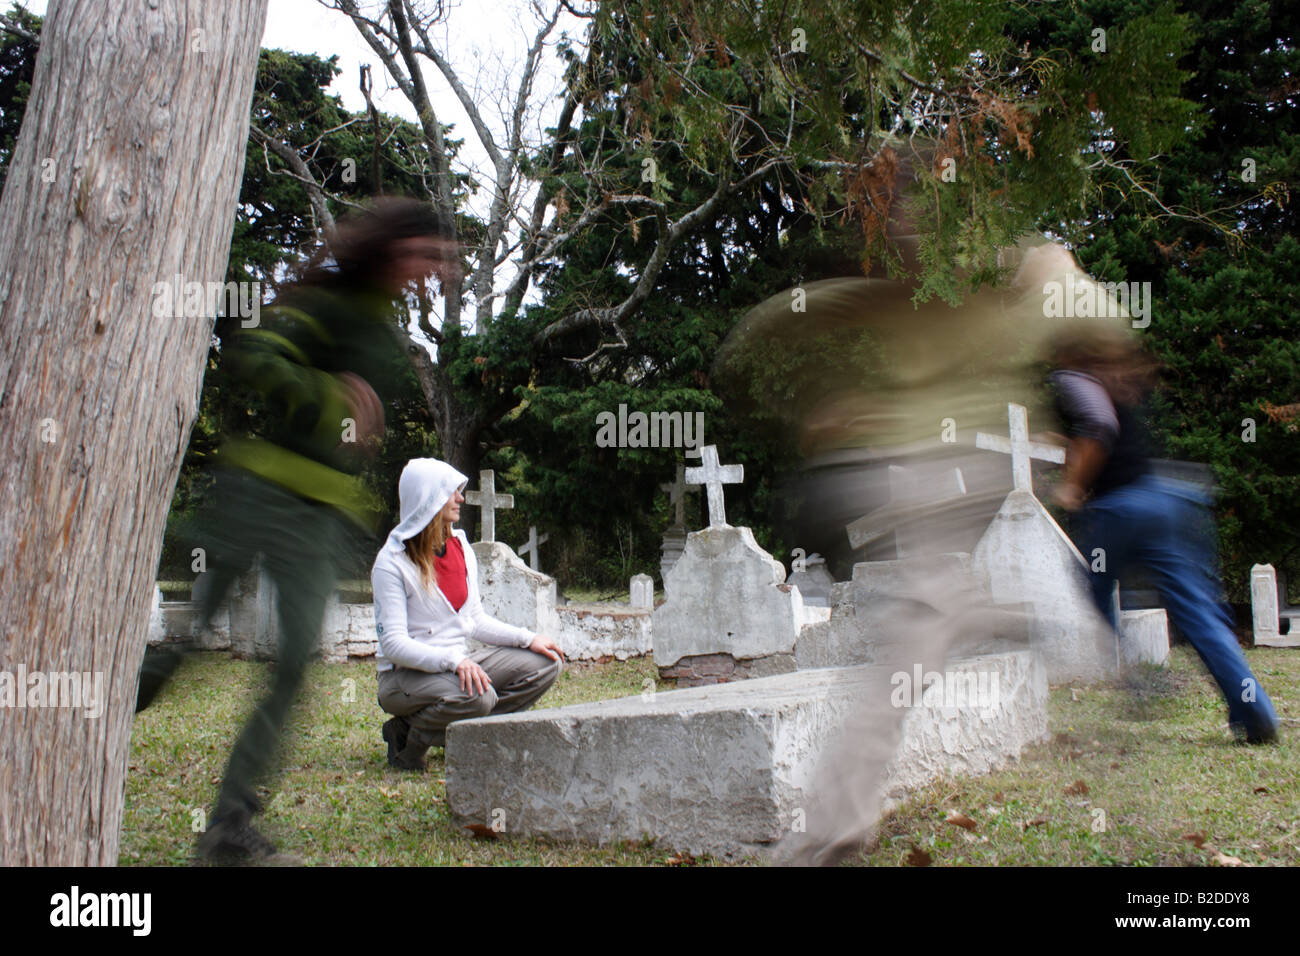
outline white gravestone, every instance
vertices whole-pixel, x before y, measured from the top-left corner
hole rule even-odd
[[[486,613],[506,623],[525,628],[555,639],[561,630],[556,608],[556,584],[553,578],[531,569],[504,542],[482,541],[472,545],[476,559],[481,602]]]
[[[674,509],[674,519],[672,525],[664,533],[661,549],[661,581],[665,578],[668,572],[680,557],[684,549],[687,532],[684,512],[686,495],[697,486],[685,483],[684,464],[678,462],[676,469],[676,476],[674,482],[661,484],[660,488],[669,493],[670,503]]]
[[[788,583],[798,588],[805,604],[812,606],[831,607],[831,590],[836,582],[826,567],[825,559],[820,555],[815,553],[803,558],[793,560],[791,572],[787,579]]]
[[[1099,680],[1114,676],[1120,665],[1119,639],[1096,608],[1086,587],[1090,564],[1033,494],[1030,458],[1064,462],[1064,450],[1028,441],[1026,409],[1009,404],[1010,438],[977,434],[977,447],[1012,455],[1013,487],[972,554],[973,565],[997,605],[1027,603],[1030,607],[1030,638],[1043,655],[1051,684]]]
[[[528,555],[530,568],[535,571],[539,571],[539,546],[549,540],[549,534],[542,534],[539,539],[535,525],[529,527],[529,539],[525,544],[519,547],[518,552],[520,556]]]
[[[1275,568],[1270,564],[1256,564],[1251,569],[1250,581],[1254,644],[1258,646],[1287,647],[1300,647],[1300,636],[1293,621],[1290,633],[1284,636],[1280,632],[1280,603]]]
[[[653,608],[654,600],[654,581],[649,575],[639,574],[632,577],[630,581],[630,605],[635,608]]]
[[[686,480],[707,485],[711,526],[688,536],[684,553],[665,578],[665,601],[653,612],[654,663],[669,676],[688,681],[728,680],[792,670],[795,639],[805,625],[829,618],[830,608],[805,607],[798,589],[785,583],[785,567],[757,544],[750,529],[726,525],[722,485],[743,480],[742,466],[719,466],[715,446],[704,447],[701,468],[686,468]]]

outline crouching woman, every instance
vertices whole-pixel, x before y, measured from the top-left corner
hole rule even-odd
[[[377,637],[378,703],[392,717],[381,728],[391,767],[423,771],[429,746],[445,746],[445,729],[453,721],[522,710],[536,702],[556,679],[562,667],[562,654],[553,640],[492,618],[482,608],[477,581],[477,560],[463,531],[452,527],[459,518],[466,478],[447,463],[434,459],[411,459],[399,480],[400,524],[391,532],[373,565],[372,578]],[[466,640],[471,637],[491,647],[468,654]]]

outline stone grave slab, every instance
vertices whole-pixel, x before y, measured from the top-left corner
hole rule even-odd
[[[828,668],[789,673],[765,678],[458,722],[448,728],[446,781],[449,809],[461,823],[500,824],[507,834],[604,844],[650,836],[668,849],[731,859],[761,852],[791,831],[796,812],[807,806],[821,748],[836,734],[863,680],[865,668]],[[896,795],[945,774],[983,773],[1017,757],[1025,746],[1047,734],[1047,683],[1039,656],[1027,650],[950,662],[948,672],[991,675],[998,689],[995,706],[983,709],[923,701],[904,715],[900,748],[886,776],[885,795]]]

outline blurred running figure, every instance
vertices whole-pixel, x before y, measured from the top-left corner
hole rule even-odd
[[[200,857],[220,862],[276,858],[275,846],[251,826],[251,817],[262,809],[255,790],[271,772],[281,735],[316,643],[350,529],[376,531],[383,506],[358,476],[367,457],[373,456],[384,431],[384,396],[407,363],[396,336],[395,304],[410,284],[434,274],[445,284],[456,281],[460,272],[454,230],[428,203],[385,197],[340,225],[333,242],[310,263],[302,280],[280,294],[256,327],[239,329],[230,342],[225,360],[234,379],[263,397],[265,413],[252,420],[251,434],[227,436],[216,458],[213,485],[198,520],[194,543],[206,551],[208,570],[201,579],[200,625],[205,628],[235,582],[259,557],[275,586],[279,626],[278,658],[268,694],[258,704],[233,747],[212,817],[197,846]],[[146,708],[180,661],[179,654],[148,654],[142,670],[137,711]]]
[[[1224,695],[1233,734],[1251,744],[1276,740],[1278,719],[1267,694],[1251,672],[1230,626],[1230,617],[1222,601],[1208,497],[1192,484],[1153,476],[1148,465],[1147,436],[1137,412],[1151,381],[1152,366],[1133,337],[1104,323],[1078,319],[1055,337],[1052,347],[1056,369],[1050,377],[1070,440],[1063,481],[1056,491],[1058,503],[1077,514],[1074,537],[1084,555],[1103,549],[1105,570],[1090,574],[1091,593],[1100,611],[1118,628],[1111,596],[1116,578],[1137,565],[1148,571],[1173,622],[1195,648]]]

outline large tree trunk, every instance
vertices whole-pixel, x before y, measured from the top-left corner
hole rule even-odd
[[[97,720],[69,707],[0,707],[0,864],[115,865],[134,701],[166,514],[198,404],[212,318],[153,318],[153,283],[220,281],[225,268],[242,169],[253,81],[268,0],[53,0],[45,22],[31,95],[0,207],[0,672],[101,672],[107,708]]]

